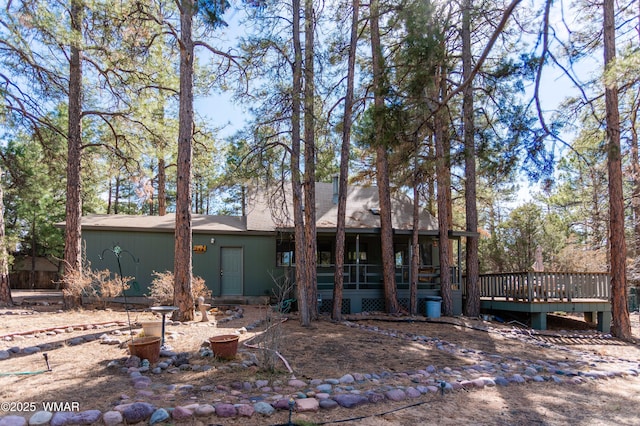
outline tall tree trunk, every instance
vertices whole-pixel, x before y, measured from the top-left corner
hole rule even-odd
[[[31,236],[31,264],[29,276],[29,287],[33,290],[35,287],[36,262],[36,257],[37,253],[36,248],[37,241],[36,240],[36,219],[37,221],[35,210],[31,228],[32,235]]]
[[[158,215],[162,216],[166,215],[167,211],[166,198],[166,168],[165,159],[159,156],[158,161]]]
[[[122,181],[120,177],[120,174],[118,174],[115,181],[114,198],[113,211],[116,216],[119,212],[120,193],[121,185]]]
[[[397,293],[395,281],[395,270],[392,221],[391,214],[390,187],[388,164],[387,141],[383,138],[384,116],[384,67],[380,40],[379,23],[379,0],[372,0],[370,6],[370,19],[374,102],[374,115],[376,162],[376,177],[379,195],[381,236],[381,249],[383,273],[385,306],[388,313],[396,313],[400,311],[397,299]]]
[[[632,139],[631,143],[632,149],[633,184],[632,203],[635,220],[634,223],[634,259],[640,259],[640,162],[638,128],[638,112],[640,108],[640,98],[636,97],[632,106],[630,121],[630,127]],[[636,28],[640,40],[640,1],[638,4],[638,20]],[[636,287],[640,284],[635,283]]]
[[[632,337],[627,301],[626,262],[626,250],[624,220],[624,203],[622,185],[621,154],[618,99],[618,89],[614,82],[605,86],[606,134],[608,150],[609,193],[610,213],[610,229],[609,233],[611,255],[611,292],[612,314],[613,318],[611,331],[614,336],[623,339],[628,339]],[[603,14],[604,18],[603,27],[605,70],[614,65],[616,56],[615,45],[615,13],[613,0],[603,0]]]
[[[434,217],[437,209],[436,192],[435,186],[436,182],[435,171],[433,167],[429,167],[429,171],[426,180],[427,190],[426,201],[427,209]],[[435,153],[434,134],[432,133],[428,135],[429,140],[427,145],[427,149],[426,158],[435,158]]]
[[[81,154],[82,138],[81,134],[82,94],[82,79],[81,52],[80,48],[82,37],[83,6],[81,0],[72,0],[70,14],[72,39],[70,46],[69,77],[68,134],[66,198],[65,247],[64,252],[65,275],[69,277],[75,273],[82,274],[81,229],[81,214],[82,210],[81,191]],[[72,292],[63,291],[63,302],[66,309],[78,308],[82,303],[81,296]]]
[[[192,214],[191,210],[192,194],[191,182],[192,178],[192,160],[193,150],[192,146],[193,126],[193,80],[194,46],[192,38],[192,25],[195,12],[195,5],[194,0],[185,0],[181,2],[180,33],[180,86],[179,109],[179,131],[177,169],[177,190],[175,227],[174,296],[173,304],[179,308],[174,314],[173,318],[180,321],[191,321],[194,317],[194,300],[192,292]]]
[[[451,284],[450,261],[451,257],[450,242],[448,236],[448,231],[450,227],[449,214],[449,207],[447,191],[450,187],[450,172],[447,168],[449,153],[447,149],[448,143],[445,142],[445,122],[444,115],[446,111],[444,107],[440,107],[434,116],[435,136],[436,162],[437,198],[438,231],[439,239],[440,284],[441,284],[442,307],[445,316],[449,316],[453,314],[453,304],[451,288]],[[443,86],[446,85],[444,68],[440,67],[437,77],[438,91],[442,98],[444,95]]]
[[[113,180],[110,176],[109,180],[108,191],[107,210],[107,214],[111,214],[112,212],[112,208],[113,188]]]
[[[302,93],[302,51],[300,35],[300,0],[293,0],[293,14],[292,18],[293,28],[294,59],[293,70],[292,101],[291,172],[294,215],[296,283],[298,304],[301,325],[306,327],[310,326],[311,318],[308,302],[308,287],[306,282],[307,276],[305,234],[303,196],[304,197],[301,181],[300,170],[301,144],[301,102],[300,97]]]
[[[315,134],[315,120],[314,103],[315,99],[314,44],[315,16],[314,18],[313,0],[305,0],[305,29],[304,106],[305,180],[304,190],[305,196],[305,205],[311,207],[304,210],[305,218],[306,271],[307,301],[309,310],[310,320],[318,319],[316,278],[317,276],[317,249],[315,181],[316,177],[315,168],[316,157]]]
[[[10,286],[9,271],[9,257],[5,235],[4,211],[3,188],[0,183],[0,306],[8,306],[13,305],[13,303]],[[0,175],[2,174],[2,170],[0,170]]]
[[[637,127],[638,111],[640,107],[640,100],[636,99],[632,106],[630,117],[631,143],[630,141],[631,151],[632,189],[631,203],[634,220],[634,228],[632,249],[633,251],[633,258],[637,260],[640,255],[640,159],[638,143],[638,132]],[[639,29],[640,32],[640,24]]]
[[[357,46],[359,10],[359,0],[353,0],[352,9],[352,19],[348,60],[347,81],[343,121],[340,167],[338,183],[338,209],[336,237],[334,285],[332,319],[338,321],[342,319],[342,306],[344,273],[345,234],[347,187],[349,164],[350,138],[351,133],[354,95],[356,50]]]
[[[465,196],[466,218],[466,230],[470,233],[476,233],[478,226],[476,195],[476,166],[474,110],[474,103],[473,84],[468,83],[463,90],[463,128],[465,167]],[[478,236],[469,234],[466,238],[466,288],[465,315],[469,317],[478,317],[480,313],[480,294],[478,285],[479,275],[478,244]],[[473,66],[472,62],[471,39],[471,12],[473,5],[473,0],[465,0],[463,5],[462,32],[463,53],[462,51],[463,73],[462,81],[467,81],[471,76]]]
[[[411,244],[410,275],[411,280],[410,285],[410,295],[409,310],[411,315],[417,314],[417,285],[418,281],[420,256],[419,255],[419,239],[420,211],[419,188],[420,179],[419,162],[419,145],[417,137],[414,142],[414,159],[413,182],[413,220]]]

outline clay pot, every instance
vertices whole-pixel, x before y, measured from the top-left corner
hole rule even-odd
[[[221,359],[231,360],[235,358],[237,351],[239,336],[237,335],[220,335],[209,338],[210,346],[215,356]]]
[[[135,338],[128,344],[130,355],[139,357],[141,359],[147,359],[151,364],[158,362],[161,348],[161,337],[149,336],[144,336],[146,337]]]

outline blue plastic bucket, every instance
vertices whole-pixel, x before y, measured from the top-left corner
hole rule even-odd
[[[426,316],[430,318],[437,318],[441,316],[441,297],[431,297],[426,299]]]

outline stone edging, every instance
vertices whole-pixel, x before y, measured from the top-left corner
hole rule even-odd
[[[39,411],[30,416],[11,415],[0,418],[0,426],[50,425],[55,426],[99,424],[113,425],[146,422],[150,425],[170,420],[181,421],[212,416],[223,417],[251,417],[255,415],[271,416],[276,410],[294,410],[298,412],[313,412],[341,407],[350,408],[364,404],[375,404],[387,401],[401,401],[415,399],[425,395],[498,386],[502,387],[533,382],[546,382],[562,384],[583,384],[593,380],[616,377],[637,377],[640,373],[640,367],[636,361],[604,359],[597,356],[557,346],[559,350],[567,350],[580,359],[576,362],[530,361],[490,354],[458,346],[440,339],[344,321],[342,325],[434,347],[438,350],[475,359],[477,364],[457,369],[446,367],[439,369],[429,366],[417,371],[398,373],[387,372],[346,374],[339,378],[317,379],[306,381],[293,378],[285,382],[260,380],[233,383],[230,387],[205,385],[198,388],[188,385],[163,389],[167,393],[188,394],[194,392],[205,393],[212,403],[200,403],[164,408],[142,400],[152,401],[154,396],[152,376],[143,373],[159,374],[174,368],[180,369],[180,354],[167,353],[166,367],[154,372],[143,362],[137,365],[123,366],[119,369],[129,375],[132,387],[137,393],[134,403],[124,398],[109,411],[89,410],[79,412],[57,411]],[[542,344],[528,335],[501,331],[508,338],[527,339],[527,343]],[[259,326],[261,320],[245,328],[251,331]],[[594,369],[597,365],[606,365],[610,370]],[[241,367],[250,367],[252,362],[236,364]],[[401,381],[404,385],[388,384],[392,380],[396,382]]]

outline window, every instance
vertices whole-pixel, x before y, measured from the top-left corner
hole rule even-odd
[[[409,264],[408,245],[404,244],[395,244],[395,264],[396,268],[401,268],[401,267]]]
[[[295,244],[290,241],[286,241],[278,240],[276,248],[276,266],[295,266],[295,255],[294,257],[295,249]]]
[[[356,251],[356,244],[349,244],[348,248],[347,257],[347,263],[356,263],[357,252]],[[360,243],[359,252],[359,261],[365,263],[367,262],[367,243]]]
[[[434,240],[427,240],[419,244],[420,248],[420,261],[421,265],[428,266],[433,266],[433,258],[432,253]]]

